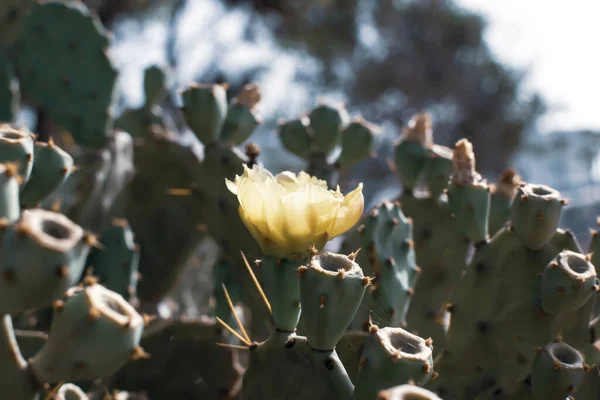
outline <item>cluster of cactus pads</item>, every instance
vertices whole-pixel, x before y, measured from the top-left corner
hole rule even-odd
[[[260,87],[249,83],[233,96],[225,84],[194,84],[180,90],[182,118],[202,146],[201,156],[174,132],[159,105],[169,79],[159,67],[149,67],[144,74],[145,105],[114,116],[118,72],[110,57],[110,36],[91,11],[78,2],[8,0],[0,8],[0,164],[0,397],[12,399],[211,399],[440,399],[591,400],[600,397],[598,272],[600,237],[594,230],[588,254],[584,254],[572,233],[558,228],[566,200],[553,188],[522,181],[516,171],[507,169],[493,185],[477,172],[473,147],[463,138],[452,149],[434,143],[432,120],[427,114],[417,114],[409,121],[395,147],[393,168],[403,186],[402,195],[364,211],[363,183],[343,195],[338,184],[351,168],[374,153],[377,126],[360,118],[350,119],[345,108],[322,103],[300,118],[280,123],[276,133],[284,149],[306,161],[306,172],[273,174],[262,167],[260,148],[247,141],[262,122],[259,112]],[[198,247],[209,237],[219,250],[213,261],[198,266],[213,279],[203,296],[215,300],[200,318],[186,318],[161,312]],[[44,135],[35,135],[15,124],[21,102],[36,109]],[[338,252],[325,247],[336,236],[344,236]],[[245,256],[257,258],[252,266]]]
[[[0,221],[1,225],[0,256],[1,350],[2,354],[0,386],[4,397],[17,400],[37,399],[44,395],[48,384],[54,385],[70,381],[90,381],[113,374],[130,360],[146,356],[140,345],[145,318],[119,294],[98,283],[94,277],[85,274],[86,260],[96,260],[100,266],[114,270],[112,263],[121,260],[134,264],[134,258],[126,259],[120,255],[125,251],[125,243],[116,242],[108,243],[101,257],[92,257],[101,246],[95,236],[62,214],[37,207],[41,200],[53,192],[65,181],[74,168],[72,157],[51,142],[46,143],[36,142],[35,135],[3,124],[0,128]],[[18,338],[13,327],[13,318],[33,309],[52,308],[52,318],[47,337],[41,347],[26,360],[20,351]],[[80,390],[64,386],[60,391],[71,390],[76,393]],[[87,398],[83,396],[69,398]]]

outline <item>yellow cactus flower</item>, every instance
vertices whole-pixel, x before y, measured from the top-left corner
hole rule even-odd
[[[282,258],[289,257],[303,257],[313,245],[320,250],[329,240],[346,232],[356,224],[362,215],[364,204],[364,198],[362,192],[362,183],[354,190],[345,196],[340,192],[339,187],[334,191],[328,190],[326,182],[303,172],[297,175],[286,171],[274,176],[262,166],[254,165],[251,170],[245,164],[243,176],[236,176],[235,181],[226,180],[226,185],[231,192],[236,195],[240,204],[239,213],[244,224],[260,246],[265,255]]]

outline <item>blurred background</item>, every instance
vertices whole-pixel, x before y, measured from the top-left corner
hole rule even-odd
[[[512,165],[528,181],[551,185],[572,200],[563,217],[563,226],[573,229],[582,242],[587,242],[587,228],[595,221],[600,192],[600,115],[597,111],[596,93],[600,92],[600,58],[592,48],[600,30],[594,19],[600,7],[595,0],[574,0],[567,6],[556,0],[501,1],[463,0],[86,0],[114,36],[111,54],[120,72],[120,109],[135,108],[144,103],[142,85],[143,69],[156,64],[171,72],[171,94],[160,106],[174,111],[180,104],[176,91],[191,82],[228,82],[233,94],[249,81],[261,84],[263,96],[260,107],[264,122],[252,139],[263,149],[262,161],[270,170],[299,170],[304,166],[301,160],[283,150],[275,135],[278,123],[311,109],[319,99],[346,105],[351,115],[360,115],[383,128],[378,138],[378,157],[359,164],[342,184],[350,185],[364,179],[368,205],[396,195],[401,189],[387,164],[392,145],[410,116],[418,110],[433,114],[436,142],[449,146],[463,136],[474,142],[479,170],[493,182],[504,168]],[[173,127],[191,141],[195,140],[173,113]]]

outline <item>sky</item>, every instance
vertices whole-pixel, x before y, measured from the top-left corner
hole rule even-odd
[[[484,15],[488,21],[486,36],[489,45],[498,58],[511,66],[529,69],[525,90],[537,90],[543,94],[551,107],[547,116],[540,120],[539,131],[545,133],[557,130],[588,129],[600,131],[600,53],[599,49],[600,25],[598,18],[600,14],[600,0],[511,0],[457,0],[458,4]]]

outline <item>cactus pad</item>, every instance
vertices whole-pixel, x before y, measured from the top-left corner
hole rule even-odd
[[[121,296],[95,283],[94,278],[88,277],[82,286],[70,288],[65,294],[62,300],[58,300],[54,305],[55,312],[47,341],[41,350],[31,361],[31,367],[38,379],[44,382],[78,381],[91,380],[112,374],[132,359],[144,358],[145,354],[139,345],[145,320]]]
[[[79,280],[83,270],[85,259],[93,242],[80,227],[63,215],[48,211],[37,209],[23,212],[21,218],[13,225],[6,227],[2,238],[3,255],[0,261],[0,301],[3,313],[13,314],[36,308],[47,307],[64,294],[66,290]]]
[[[84,146],[101,147],[105,145],[112,126],[112,106],[115,90],[117,73],[106,52],[109,45],[108,35],[97,18],[80,2],[44,1],[35,5],[29,16],[24,22],[17,46],[16,66],[20,79],[23,96],[41,108],[47,111],[50,118],[56,125],[70,132],[77,143]]]

